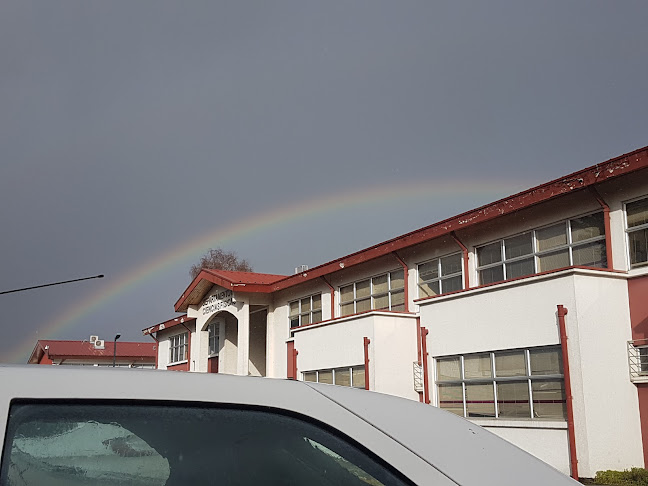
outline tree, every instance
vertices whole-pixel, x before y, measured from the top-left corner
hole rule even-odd
[[[235,252],[231,251],[226,251],[220,248],[215,249],[211,248],[202,256],[199,262],[191,267],[189,272],[192,279],[193,279],[200,273],[201,269],[215,269],[235,271],[252,272],[253,270],[251,265],[247,260],[239,258]]]

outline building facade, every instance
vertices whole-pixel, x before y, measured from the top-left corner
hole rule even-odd
[[[593,477],[598,470],[644,467],[648,449],[648,146],[311,269],[301,268],[291,276],[206,270],[201,272],[176,302],[175,310],[187,314],[143,330],[158,343],[158,368],[288,378],[369,389],[427,403],[468,418],[572,476]]]

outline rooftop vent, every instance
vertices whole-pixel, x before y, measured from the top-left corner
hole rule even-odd
[[[301,265],[297,267],[295,267],[295,274],[299,274],[304,272],[308,270],[308,265]]]

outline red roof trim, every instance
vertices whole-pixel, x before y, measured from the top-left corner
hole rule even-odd
[[[207,281],[213,284],[218,285],[226,289],[231,289],[238,292],[257,293],[268,293],[272,292],[271,284],[286,278],[286,275],[279,275],[248,272],[241,272],[207,269],[203,269],[192,282],[174,305],[175,311],[182,311],[186,310],[185,302],[197,286],[203,281]]]
[[[114,341],[104,341],[104,349],[96,349],[93,344],[88,341],[54,340],[38,340],[30,358],[29,362],[33,362],[34,357],[38,361],[43,354],[47,353],[50,358],[89,358],[96,359],[101,358],[112,359],[114,351]],[[154,360],[157,350],[157,343],[144,342],[146,343],[139,342],[117,341],[116,356],[119,358],[131,358],[144,361],[149,360]]]
[[[236,288],[239,292],[252,292],[269,293],[285,289],[332,273],[356,265],[387,255],[393,252],[431,240],[474,225],[542,203],[563,195],[586,188],[605,181],[643,169],[648,168],[648,146],[592,166],[464,213],[378,244],[313,268],[298,274],[281,278],[273,283],[268,282]],[[187,298],[203,278],[226,288],[234,288],[232,280],[220,278],[216,273],[208,274],[203,270],[182,295],[175,305],[175,310],[186,309]]]
[[[273,286],[273,291],[281,290],[324,275],[386,255],[392,252],[430,240],[473,225],[491,220],[500,216],[533,206],[568,193],[584,189],[595,184],[639,170],[648,168],[648,147],[639,149],[535,187],[492,203],[395,238],[311,269],[306,272],[285,278]]]
[[[186,315],[176,317],[142,330],[143,335],[147,335],[182,324],[190,323],[196,320],[196,318],[188,318]]]

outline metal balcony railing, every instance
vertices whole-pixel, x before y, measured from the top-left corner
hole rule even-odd
[[[631,382],[648,382],[648,339],[637,339],[639,340],[628,341],[627,345],[628,349],[628,358],[630,377]]]

